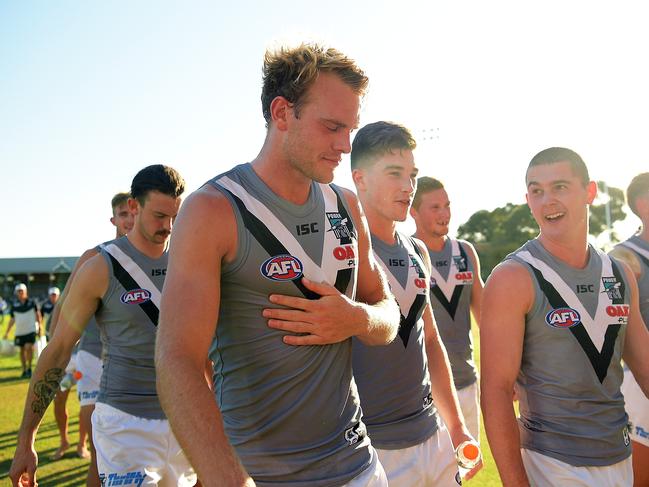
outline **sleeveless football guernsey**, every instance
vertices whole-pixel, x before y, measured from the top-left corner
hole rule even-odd
[[[640,262],[641,273],[638,278],[639,300],[640,312],[647,327],[649,328],[649,243],[636,235],[618,245],[620,245],[634,252]]]
[[[312,182],[308,201],[303,205],[295,205],[276,196],[256,174],[250,164],[242,164],[208,182],[230,199],[236,217],[238,249],[234,261],[223,264],[221,276],[221,297],[217,329],[210,351],[215,371],[215,391],[228,437],[245,467],[258,485],[329,486],[346,484],[372,463],[372,452],[361,417],[358,395],[352,375],[351,356],[351,339],[327,346],[289,346],[281,341],[286,332],[269,328],[261,310],[272,306],[267,297],[273,293],[317,299],[316,295],[305,288],[301,281],[302,275],[316,282],[327,282],[352,299],[355,295],[357,242],[356,231],[342,194],[335,186]]]

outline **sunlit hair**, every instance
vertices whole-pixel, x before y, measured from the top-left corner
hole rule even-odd
[[[139,201],[140,205],[144,206],[149,192],[154,191],[176,198],[180,196],[184,191],[185,187],[185,181],[176,170],[168,166],[158,164],[145,167],[137,173],[132,182],[131,189],[131,196]]]
[[[580,179],[584,187],[590,182],[589,172],[581,156],[571,149],[559,147],[553,147],[544,150],[535,155],[529,163],[526,173],[526,183],[527,181],[527,174],[531,168],[536,166],[564,162],[568,162],[572,170],[574,175]]]
[[[351,155],[351,168],[355,169],[361,166],[366,166],[374,163],[377,158],[385,154],[397,151],[412,150],[416,149],[416,142],[409,130],[405,127],[395,123],[384,121],[379,121],[367,125],[358,131],[353,141]]]
[[[355,62],[336,49],[323,47],[317,44],[302,44],[297,47],[282,47],[276,50],[267,51],[264,58],[262,95],[261,96],[263,116],[268,127],[272,119],[270,109],[272,101],[278,96],[282,96],[292,104],[296,117],[299,117],[299,112],[305,101],[305,95],[308,89],[316,80],[320,72],[334,73],[356,93],[361,96],[365,93],[368,83],[368,78]]]
[[[116,194],[112,198],[111,202],[111,206],[114,213],[115,209],[124,204],[127,203],[128,199],[131,197],[130,193],[126,192],[120,192]]]
[[[418,210],[421,203],[421,200],[424,195],[435,190],[444,189],[444,186],[441,181],[431,177],[424,176],[417,179],[417,188],[413,199],[412,206],[416,210]]]
[[[626,192],[627,202],[633,213],[639,216],[637,205],[637,199],[640,197],[649,197],[649,172],[645,172],[634,177],[628,187]]]

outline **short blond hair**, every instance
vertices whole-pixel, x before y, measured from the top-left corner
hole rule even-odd
[[[271,121],[270,105],[276,97],[281,96],[292,103],[296,116],[299,116],[299,110],[305,100],[305,94],[310,86],[314,83],[320,72],[332,73],[336,75],[356,93],[360,96],[364,95],[369,79],[353,60],[334,48],[313,44],[304,43],[296,47],[282,47],[276,50],[269,50],[265,53],[263,71],[263,84],[261,97],[263,113],[267,127]]]

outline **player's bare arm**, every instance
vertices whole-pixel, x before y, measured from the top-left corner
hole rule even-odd
[[[316,283],[307,279],[303,279],[304,286],[322,296],[317,300],[310,300],[293,296],[271,295],[269,299],[272,303],[281,305],[289,309],[264,309],[264,317],[269,318],[269,327],[295,333],[307,334],[302,336],[290,335],[284,336],[284,342],[291,345],[320,345],[340,342],[352,336],[356,336],[366,345],[380,345],[390,343],[396,335],[399,322],[399,309],[388,289],[387,281],[371,253],[368,228],[356,196],[348,190],[344,190],[346,199],[356,225],[358,241],[358,281],[356,297],[357,301],[352,301],[334,287],[325,283]]]
[[[489,278],[484,289],[480,331],[481,355],[481,404],[487,436],[504,486],[528,486],[529,484],[520,453],[520,437],[512,401],[512,392],[521,364],[525,324],[525,316],[533,302],[533,291],[531,279],[527,271],[521,264],[508,260],[496,267]]]
[[[88,321],[96,310],[100,299],[106,291],[108,280],[108,269],[102,257],[98,256],[82,266],[77,276],[77,283],[70,288],[68,300],[61,310],[59,331],[51,340],[40,356],[27,393],[22,422],[19,431],[16,451],[10,472],[13,485],[19,485],[24,474],[30,482],[35,482],[35,472],[38,460],[34,447],[36,432],[44,414],[57,392],[73,348],[78,341]]]
[[[639,310],[639,294],[638,287],[631,270],[628,265],[622,263],[626,274],[630,289],[630,308],[628,318],[623,355],[624,362],[629,366],[638,384],[648,399],[649,397],[649,362],[647,359],[647,350],[649,350],[649,333]]]
[[[156,363],[157,385],[160,401],[176,437],[204,486],[253,486],[254,482],[245,471],[225,435],[221,413],[205,378],[205,372],[209,346],[216,330],[220,296],[220,276],[222,263],[233,260],[237,242],[236,221],[230,203],[218,190],[206,186],[189,197],[183,205],[176,220],[171,240],[169,262],[162,298],[156,342]]]
[[[98,254],[98,251],[94,248],[85,251],[78,259],[73,268],[66,284],[52,312],[52,317],[51,317],[49,334],[51,339],[53,336],[57,326],[61,309],[67,297],[67,292],[70,288],[78,271],[86,261]]]

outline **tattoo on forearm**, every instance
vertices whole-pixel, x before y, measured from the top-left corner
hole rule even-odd
[[[36,414],[42,417],[50,403],[54,398],[59,389],[60,383],[65,373],[64,369],[58,368],[53,368],[46,371],[43,378],[35,383],[33,390],[36,398],[32,403],[32,411]]]

